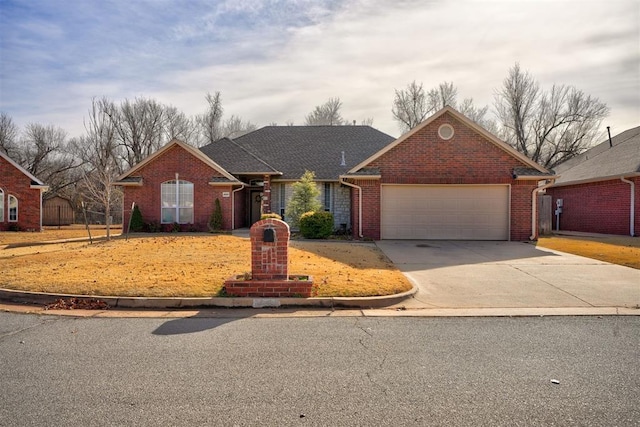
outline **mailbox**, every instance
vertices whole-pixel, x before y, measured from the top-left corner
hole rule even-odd
[[[263,242],[274,242],[275,240],[275,230],[272,228],[265,228],[263,232]]]

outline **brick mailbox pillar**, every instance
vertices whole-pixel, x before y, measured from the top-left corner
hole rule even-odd
[[[257,280],[280,280],[288,278],[288,251],[290,234],[290,230],[288,224],[282,221],[274,219],[265,219],[255,223],[250,229],[252,272],[252,279]]]
[[[250,229],[251,251],[251,261],[252,269],[250,278],[243,275],[234,276],[224,282],[225,290],[228,295],[242,297],[310,297],[312,293],[313,282],[310,276],[304,275],[288,275],[288,254],[290,231],[288,224],[276,219],[265,219],[255,223]]]

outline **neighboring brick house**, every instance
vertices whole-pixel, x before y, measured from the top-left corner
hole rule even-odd
[[[0,231],[10,230],[31,231],[42,231],[42,194],[49,188],[1,151],[0,152]]]
[[[132,202],[138,203],[145,222],[155,222],[169,229],[175,221],[184,225],[180,228],[206,231],[208,220],[214,208],[215,200],[219,199],[222,206],[225,230],[248,227],[260,219],[261,213],[274,212],[284,216],[284,210],[292,192],[292,184],[300,179],[306,170],[313,170],[321,194],[320,199],[325,210],[334,213],[335,229],[349,229],[351,217],[351,188],[340,184],[339,176],[364,159],[393,141],[393,137],[367,126],[268,126],[234,139],[225,138],[197,149],[177,140],[173,141],[118,178],[117,184],[124,188],[124,204],[123,225],[127,225]]]
[[[559,177],[554,186],[545,191],[552,196],[554,209],[559,198],[563,201],[559,221],[559,230],[638,236],[640,226],[640,126],[625,131],[609,140],[608,139],[596,146],[558,166],[555,170]],[[554,231],[558,227],[554,214]]]
[[[446,107],[386,147],[360,163],[341,177],[345,184],[354,186],[352,216],[355,230],[363,237],[375,239],[450,239],[473,240],[524,240],[537,237],[537,231],[532,225],[532,218],[536,217],[536,196],[540,182],[553,179],[553,174],[524,156],[452,108]]]
[[[283,213],[292,192],[291,186],[307,169],[315,172],[324,208],[334,214],[336,228],[350,228],[355,238],[388,239],[440,239],[527,240],[538,232],[532,228],[538,183],[553,179],[553,175],[448,106],[397,140],[368,126],[268,126],[234,139],[225,138],[198,150],[175,140],[120,177],[117,184],[124,186],[124,225],[128,223],[129,211],[132,202],[139,204],[144,219],[163,223],[184,222],[187,229],[204,230],[217,197],[223,208],[225,230],[249,226],[258,220],[263,212]]]

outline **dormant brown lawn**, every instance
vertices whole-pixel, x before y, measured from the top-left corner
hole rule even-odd
[[[224,280],[234,275],[251,271],[249,239],[234,236],[202,234],[196,235],[138,235],[127,240],[121,237],[108,241],[63,243],[29,246],[20,246],[40,234],[40,240],[54,236],[40,233],[0,233],[0,287],[33,291],[93,295],[150,296],[216,296],[221,291]],[[290,274],[311,275],[318,286],[317,296],[357,296],[388,295],[408,291],[412,286],[375,245],[364,243],[313,241],[290,241]]]
[[[560,236],[540,237],[537,245],[543,247],[612,263],[640,269],[640,238],[627,236],[616,236],[604,235],[595,237],[571,236]]]

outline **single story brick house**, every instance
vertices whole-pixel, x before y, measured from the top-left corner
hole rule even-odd
[[[325,210],[334,213],[336,228],[350,228],[355,238],[386,239],[438,239],[527,240],[537,232],[532,226],[536,221],[536,194],[541,188],[538,183],[553,179],[553,174],[521,154],[452,108],[446,107],[397,140],[368,126],[268,126],[234,139],[226,138],[198,149],[175,140],[118,178],[117,184],[124,188],[126,210],[134,201],[138,204],[145,219],[167,224],[178,222],[197,230],[205,230],[216,199],[221,200],[225,229],[232,229],[250,226],[265,212],[283,213],[291,193],[291,184],[299,179],[306,169],[315,172]],[[129,213],[125,211],[123,224],[127,224]]]
[[[573,231],[637,236],[640,228],[640,126],[625,131],[595,146],[581,154],[558,166],[555,170],[559,177],[554,185],[545,191],[552,196],[554,209],[560,199],[562,204],[558,223],[554,214],[554,229]]]
[[[0,231],[12,230],[29,231],[42,231],[42,194],[49,188],[0,150]]]
[[[130,207],[134,201],[139,207],[145,222],[154,222],[169,227],[175,222],[182,224],[181,228],[205,231],[216,200],[220,201],[223,213],[223,228],[230,229],[248,227],[260,219],[261,213],[274,212],[286,218],[284,214],[287,200],[291,197],[293,183],[299,180],[306,170],[314,171],[324,209],[334,214],[336,229],[351,227],[351,187],[341,185],[339,176],[361,161],[392,142],[394,138],[369,126],[268,126],[233,139],[225,138],[198,149],[177,140],[172,141],[118,178],[117,184],[124,188],[124,202],[123,225],[128,224]]]

